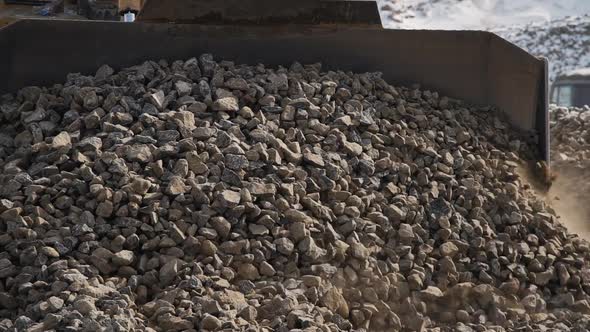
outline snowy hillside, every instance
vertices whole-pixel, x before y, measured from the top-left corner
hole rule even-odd
[[[590,5],[590,0],[380,0],[381,13],[384,26],[389,28],[412,29],[482,30],[492,31],[535,55],[547,57],[550,61],[550,74],[551,82],[558,75],[570,70],[590,66]]]
[[[590,0],[380,0],[385,26],[392,28],[423,29],[482,29],[487,30],[502,26],[520,25],[532,22],[548,21],[572,15],[579,15],[585,13],[590,13]]]
[[[547,57],[550,64],[550,77],[551,81],[559,74],[575,69],[586,67],[590,67],[590,16],[587,15],[579,17],[572,17],[546,22],[540,22],[532,23],[522,26],[510,27],[492,30],[506,39],[529,51],[530,53]]]

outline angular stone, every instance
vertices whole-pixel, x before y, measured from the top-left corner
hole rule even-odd
[[[321,298],[322,304],[326,306],[327,308],[345,318],[349,317],[349,308],[348,304],[342,294],[338,289],[334,288],[330,288]]]
[[[251,233],[256,236],[266,235],[269,234],[269,229],[264,226],[256,224],[249,224],[248,227]]]
[[[132,264],[134,260],[135,256],[133,251],[127,250],[122,250],[122,251],[115,253],[112,257],[112,259],[113,263],[119,266],[127,266]]]
[[[248,188],[250,193],[255,196],[274,196],[276,193],[276,186],[273,184],[269,184],[252,182],[248,184]]]
[[[151,104],[157,107],[158,110],[163,110],[165,99],[165,95],[163,91],[161,90],[156,91],[156,92],[149,95],[148,99]]]
[[[49,312],[55,312],[59,310],[63,307],[65,301],[60,298],[55,296],[53,296],[48,299],[47,300],[47,301]]]
[[[96,311],[96,307],[93,299],[89,297],[83,296],[79,296],[74,303],[74,309],[81,313],[83,315],[88,315],[95,312]]]
[[[201,325],[202,329],[209,331],[215,331],[221,328],[222,326],[222,322],[216,317],[206,313],[201,321]]]
[[[311,153],[304,153],[303,156],[304,161],[315,167],[324,167],[325,165],[324,161],[321,155],[319,155]]]
[[[267,262],[262,262],[261,261],[259,271],[260,269],[260,274],[270,277],[274,276],[276,273],[276,271],[272,265],[271,265]]]
[[[175,84],[175,88],[178,93],[178,94],[180,97],[185,96],[191,94],[192,90],[192,85],[184,81],[177,81]]]
[[[258,269],[252,264],[248,263],[244,263],[238,267],[238,274],[242,279],[251,280],[251,281],[256,280],[260,278],[260,275]]]
[[[289,256],[293,251],[295,246],[294,245],[292,241],[287,238],[280,238],[276,240],[275,241],[275,242],[277,249],[281,254]],[[301,238],[305,237],[305,235],[302,235]]]
[[[64,149],[69,150],[72,146],[71,138],[69,134],[69,133],[64,131],[55,136],[52,141],[52,148],[57,150],[61,150]]]
[[[105,201],[101,203],[97,207],[96,211],[96,215],[97,215],[104,218],[112,217],[111,216],[113,213],[114,207],[112,202],[110,201]]]
[[[178,264],[177,260],[173,259],[165,264],[160,268],[159,274],[159,278],[161,285],[166,286],[170,284],[176,277],[178,273]]]
[[[238,100],[234,97],[224,97],[226,98],[221,98],[217,100],[213,103],[212,108],[215,111],[231,112],[235,112],[239,111],[239,109]]]
[[[146,163],[150,162],[153,160],[153,156],[151,151],[147,145],[133,145],[128,147],[126,157],[129,161],[136,161]]]
[[[359,156],[362,154],[363,150],[362,146],[356,143],[350,142],[345,142],[343,145],[343,149],[345,152],[346,153],[352,156]]]
[[[172,176],[174,177],[171,177],[170,181],[166,189],[166,193],[170,195],[178,195],[186,192],[187,188],[184,183],[183,179],[177,176]]]
[[[454,257],[458,252],[459,254],[459,248],[453,243],[451,242],[447,242],[442,244],[439,248],[441,255],[447,257]]]
[[[238,192],[230,190],[224,190],[218,195],[219,200],[224,208],[232,208],[237,206],[240,202],[241,198],[241,194]]]
[[[135,193],[141,195],[145,195],[149,190],[151,186],[151,182],[147,180],[139,178],[134,178],[130,185],[131,190]]]

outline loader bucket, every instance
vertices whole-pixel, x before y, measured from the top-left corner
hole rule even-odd
[[[388,82],[401,85],[421,84],[422,88],[431,90],[478,105],[493,105],[503,111],[514,127],[535,133],[538,140],[538,160],[549,161],[547,62],[532,55],[492,33],[477,31],[444,31],[386,30],[379,25],[377,7],[373,1],[355,2],[331,1],[299,1],[297,6],[289,6],[280,1],[285,9],[280,10],[274,1],[262,0],[271,8],[254,15],[246,4],[255,0],[226,1],[196,0],[164,1],[148,0],[136,23],[103,22],[95,21],[21,20],[0,30],[0,92],[13,92],[27,85],[46,85],[64,80],[67,73],[76,72],[91,74],[101,65],[108,64],[117,69],[140,63],[147,59],[185,59],[210,52],[220,59],[234,60],[238,63],[288,66],[295,61],[306,63],[322,62],[325,69],[340,69],[358,72],[381,71]],[[220,3],[233,5],[223,7]]]

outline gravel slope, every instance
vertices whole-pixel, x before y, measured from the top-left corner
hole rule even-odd
[[[288,68],[237,65],[205,55],[185,61],[151,61],[117,72],[104,65],[92,76],[70,74],[66,82],[46,88],[29,87],[0,101],[0,330],[37,332],[54,329],[68,331],[335,331],[582,331],[590,327],[590,244],[568,232],[516,171],[532,155],[532,149],[490,108],[471,108],[433,92],[391,86],[377,73],[323,72],[320,65],[294,64]]]

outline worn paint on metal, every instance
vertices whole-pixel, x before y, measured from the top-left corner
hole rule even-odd
[[[178,0],[173,1],[163,0],[147,0],[143,7],[137,20],[141,22],[211,24],[239,24],[243,25],[252,24],[331,24],[335,23],[346,24],[361,24],[382,26],[377,1],[317,0]]]

